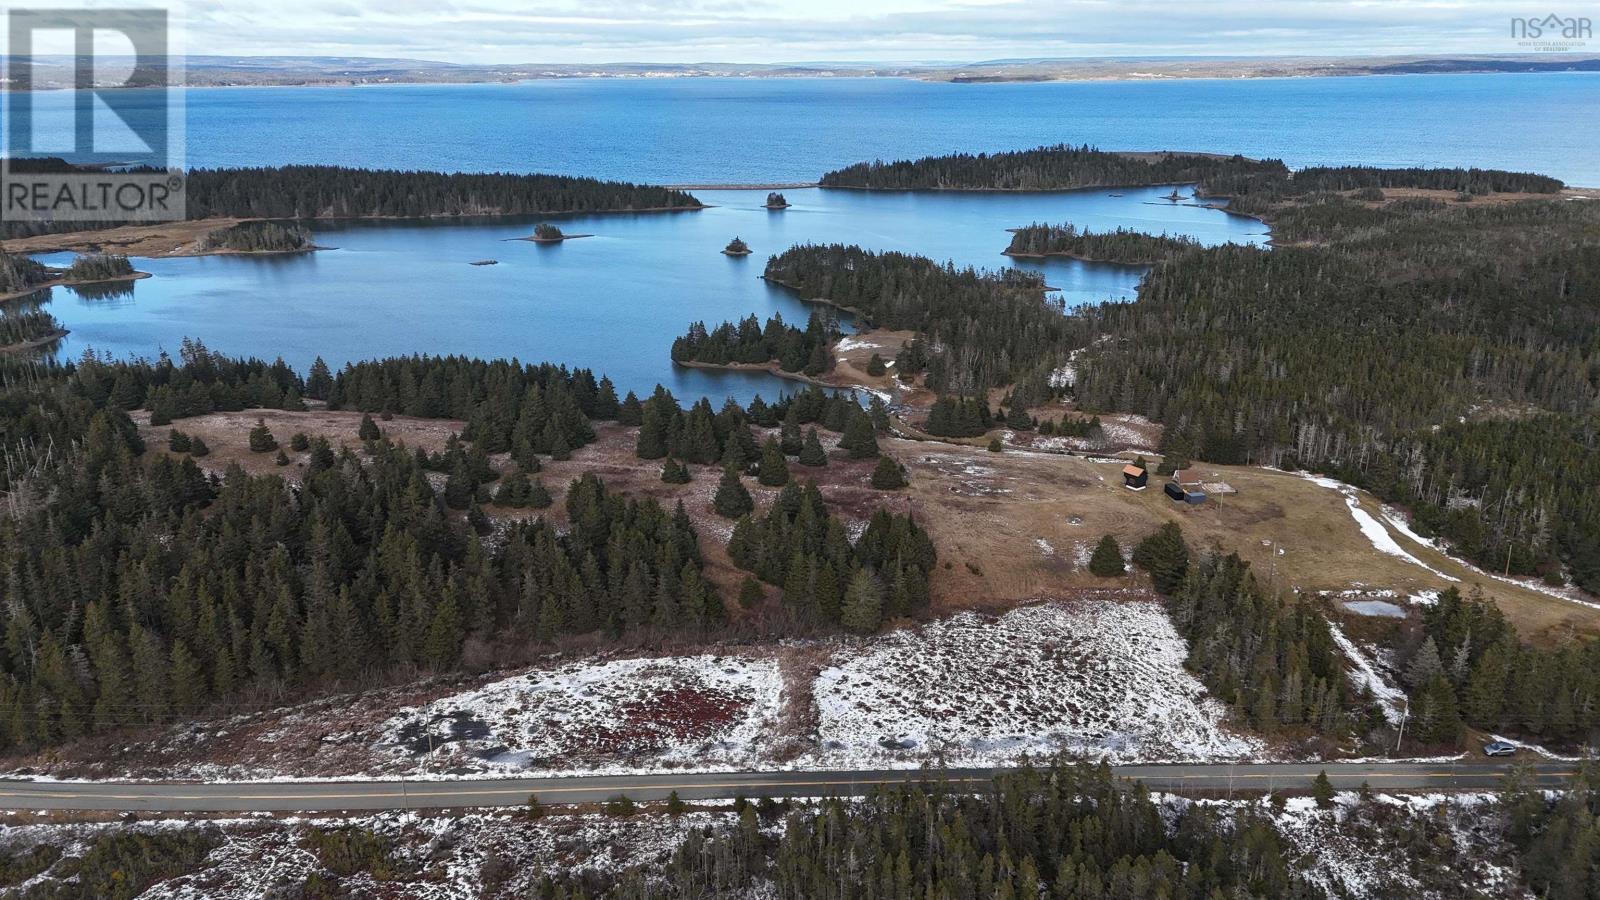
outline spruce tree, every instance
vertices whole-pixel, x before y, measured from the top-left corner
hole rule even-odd
[[[851,577],[844,595],[840,616],[843,627],[854,633],[863,635],[875,632],[881,626],[883,601],[881,589],[876,580],[865,568],[857,568]]]
[[[541,478],[534,478],[529,488],[527,506],[533,509],[544,509],[552,505],[553,498]]]
[[[730,519],[737,519],[753,511],[754,503],[749,491],[743,485],[738,472],[733,467],[726,467],[713,498],[713,507],[720,516]]]
[[[764,486],[777,487],[787,484],[790,476],[786,461],[776,440],[769,437],[762,446],[758,476],[758,482]]]
[[[269,452],[278,448],[278,444],[271,432],[262,419],[258,419],[257,424],[249,431],[249,449],[254,452]]]
[[[673,458],[668,458],[661,469],[660,477],[662,482],[669,484],[688,484],[691,480],[691,474],[687,467]]]
[[[279,466],[285,466],[289,465],[291,461],[284,451],[280,447],[275,458],[275,464]]]
[[[1101,540],[1091,556],[1088,568],[1092,574],[1102,577],[1115,577],[1124,575],[1126,571],[1121,550],[1114,536],[1107,534]]]
[[[188,453],[191,449],[191,440],[190,436],[176,429],[170,429],[168,437],[168,447],[170,451],[177,453]]]
[[[1132,556],[1133,562],[1149,574],[1156,591],[1164,595],[1171,595],[1181,587],[1189,562],[1189,552],[1178,523],[1168,522],[1137,545]]]
[[[741,583],[739,597],[739,602],[742,607],[747,609],[752,608],[760,604],[765,596],[758,579],[747,574]]]
[[[813,427],[806,430],[802,448],[800,451],[798,460],[800,464],[812,467],[821,467],[827,465],[827,456],[818,436],[817,429]]]
[[[332,375],[326,363],[319,355],[314,361],[308,373],[306,381],[306,395],[315,399],[327,400],[334,383]]]
[[[189,451],[190,455],[197,458],[209,455],[209,446],[198,436],[191,437]]]
[[[881,456],[871,476],[871,484],[873,488],[881,490],[895,490],[905,487],[907,483],[903,466],[889,456]]]
[[[304,452],[308,450],[310,446],[310,438],[303,432],[297,432],[291,437],[290,444],[290,449],[296,452]]]
[[[1316,806],[1321,809],[1330,809],[1334,806],[1335,791],[1325,770],[1321,770],[1313,783],[1312,791]]]
[[[641,425],[643,420],[642,404],[634,392],[629,391],[619,407],[616,420],[620,425],[637,427]]]
[[[851,459],[862,459],[876,457],[880,453],[871,420],[864,411],[851,415],[843,433],[839,446],[847,450]]]
[[[381,430],[369,413],[363,413],[358,430],[358,437],[362,442],[371,441],[375,441],[381,439]]]
[[[887,364],[879,353],[874,352],[867,363],[866,372],[869,376],[876,377],[883,377],[887,372]]]

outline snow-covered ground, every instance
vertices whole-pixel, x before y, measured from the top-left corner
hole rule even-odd
[[[996,619],[970,613],[915,629],[897,631],[836,654],[814,682],[818,745],[813,760],[826,767],[916,764],[932,755],[950,765],[990,765],[1062,749],[1114,760],[1204,760],[1259,757],[1265,752],[1259,741],[1229,731],[1223,724],[1225,709],[1182,667],[1187,649],[1158,603],[1144,600],[1092,599],[1044,603],[1018,609]]]
[[[425,755],[429,770],[449,769],[450,774],[498,774],[536,770],[602,770],[614,768],[739,767],[760,759],[777,726],[784,691],[777,662],[767,658],[703,655],[628,659],[600,663],[576,662],[552,669],[537,669],[402,711],[386,724],[382,744],[398,755]]]
[[[1385,680],[1372,662],[1343,632],[1338,625],[1330,621],[1329,626],[1331,635],[1351,664],[1347,673],[1352,683],[1359,689],[1364,689],[1382,703],[1385,718],[1392,724],[1399,725],[1404,714],[1405,693]]]
[[[1289,846],[1300,853],[1304,876],[1336,897],[1360,898],[1527,897],[1511,865],[1495,794],[1375,795],[1364,804],[1356,793],[1340,793],[1333,809],[1318,809],[1310,797],[1291,798],[1271,819]],[[1461,893],[1462,886],[1472,886],[1474,893]]]
[[[213,849],[190,870],[155,884],[139,895],[147,900],[235,900],[306,896],[309,878],[321,879],[320,896],[415,898],[429,900],[537,896],[540,876],[610,878],[643,867],[644,878],[660,877],[691,830],[735,826],[738,816],[725,804],[697,804],[698,808],[672,818],[657,810],[624,817],[557,809],[534,821],[513,811],[426,815],[409,812],[349,817],[247,817],[211,822],[177,820],[0,826],[0,851],[18,855],[46,845],[63,851],[48,869],[7,888],[72,893],[73,858],[113,834],[171,835],[180,829],[210,831]],[[1198,805],[1236,823],[1259,815],[1279,833],[1290,870],[1336,897],[1364,900],[1528,897],[1505,834],[1506,822],[1493,794],[1374,795],[1364,801],[1356,793],[1340,793],[1330,809],[1319,809],[1310,797],[1290,797],[1279,807],[1264,799],[1193,800],[1171,795],[1154,795],[1170,828],[1182,811]],[[364,837],[358,854],[320,852],[314,837],[356,828]],[[759,879],[749,886],[717,893],[730,899],[774,896],[771,882]],[[781,835],[786,820],[779,814],[761,821],[761,832],[770,839]]]

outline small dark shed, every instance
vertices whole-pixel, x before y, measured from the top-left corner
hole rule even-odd
[[[1125,466],[1122,472],[1125,482],[1125,487],[1134,490],[1142,490],[1148,485],[1148,470],[1132,464]]]
[[[1176,484],[1172,482],[1167,482],[1164,486],[1164,491],[1172,500],[1185,503],[1186,499],[1184,490]]]

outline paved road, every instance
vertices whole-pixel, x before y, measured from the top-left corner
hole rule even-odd
[[[476,807],[521,805],[534,793],[545,803],[599,802],[624,794],[635,800],[660,800],[675,790],[684,800],[860,795],[881,784],[920,780],[926,774],[917,770],[870,770],[860,771],[718,773],[424,781],[263,782],[209,784],[165,782],[117,782],[73,783],[0,780],[0,809],[99,810],[189,812],[384,810],[406,808]],[[1308,788],[1318,772],[1326,770],[1336,788],[1355,789],[1365,782],[1382,791],[1440,791],[1493,790],[1499,786],[1510,765],[1475,761],[1459,763],[1368,763],[1121,766],[1113,769],[1118,776],[1140,780],[1154,790],[1202,794]],[[1530,765],[1536,784],[1558,787],[1577,767],[1571,763],[1541,762]],[[959,769],[944,774],[951,784],[981,787],[999,770]]]

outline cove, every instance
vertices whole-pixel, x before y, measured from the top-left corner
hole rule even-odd
[[[90,350],[118,357],[175,354],[186,335],[230,356],[282,357],[302,372],[319,354],[333,367],[358,359],[419,353],[515,358],[587,367],[610,376],[620,392],[648,393],[659,381],[681,398],[776,396],[787,384],[767,375],[674,368],[669,358],[671,341],[697,319],[711,324],[752,314],[803,323],[812,308],[790,292],[759,279],[767,257],[798,243],[842,242],[993,269],[1013,263],[1002,255],[1011,228],[1037,221],[1070,222],[1095,231],[1123,227],[1191,236],[1206,244],[1264,242],[1264,224],[1208,207],[1164,200],[1168,187],[1045,193],[874,193],[810,188],[785,190],[790,209],[766,211],[764,190],[696,190],[709,209],[685,213],[574,216],[553,220],[566,231],[594,236],[556,244],[524,242],[536,219],[315,223],[316,243],[333,249],[298,255],[136,259],[136,267],[154,276],[111,289],[54,288],[44,304],[71,332],[55,351],[64,360]],[[1143,268],[1051,259],[1016,263],[1042,272],[1068,306],[1134,297]],[[736,235],[755,251],[747,258],[728,257],[719,251]],[[70,254],[40,256],[48,264],[65,262]]]

